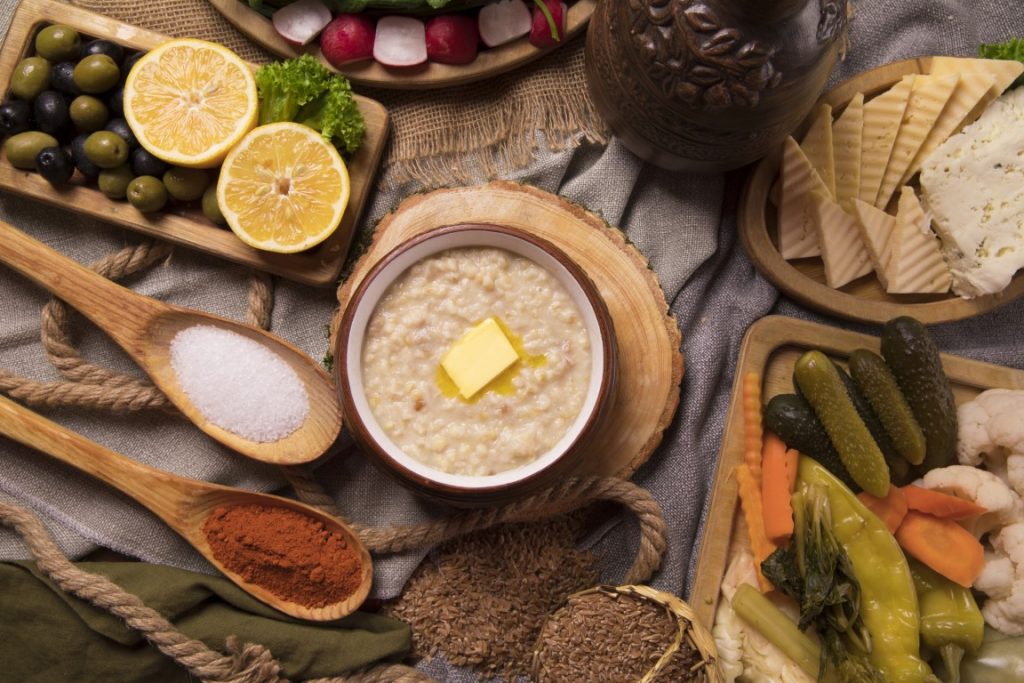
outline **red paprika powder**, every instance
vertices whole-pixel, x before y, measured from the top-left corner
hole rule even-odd
[[[357,590],[362,581],[362,563],[359,550],[351,546],[343,534],[327,528],[320,520],[288,508],[259,504],[229,504],[216,507],[204,522],[203,529],[215,558],[227,568],[253,583],[288,601],[312,608],[322,607],[343,601]]]

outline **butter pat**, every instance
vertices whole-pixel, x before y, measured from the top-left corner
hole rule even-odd
[[[441,361],[441,365],[457,387],[464,398],[469,399],[519,359],[518,353],[493,317],[485,320],[471,329],[450,348]]]

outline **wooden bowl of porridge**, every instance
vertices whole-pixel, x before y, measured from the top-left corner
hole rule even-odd
[[[559,482],[585,454],[589,442],[612,403],[617,375],[617,353],[613,324],[603,300],[586,274],[563,252],[545,240],[508,226],[468,224],[437,228],[410,239],[383,257],[360,283],[344,313],[336,340],[335,369],[346,423],[358,443],[404,484],[430,497],[459,505],[481,505],[507,502],[543,486]],[[467,395],[466,375],[483,387]]]

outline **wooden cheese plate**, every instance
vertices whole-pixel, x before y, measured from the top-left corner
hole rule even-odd
[[[0,189],[19,194],[139,232],[151,237],[175,243],[306,284],[324,287],[335,285],[343,266],[359,217],[365,206],[381,161],[389,129],[389,115],[384,106],[374,100],[356,96],[366,123],[366,134],[362,146],[347,162],[351,185],[350,200],[340,226],[325,242],[311,250],[296,254],[275,254],[254,249],[246,245],[229,230],[214,225],[197,209],[142,214],[125,201],[109,200],[93,184],[85,185],[78,174],[69,187],[58,191],[38,174],[16,169],[4,158],[0,158]],[[148,50],[169,39],[163,35],[132,26],[55,0],[23,0],[16,11],[0,54],[0,92],[8,92],[13,71],[19,61],[33,52],[33,41],[38,30],[51,23],[60,23],[74,27],[83,35],[110,39],[130,49]]]
[[[826,284],[823,263],[818,257],[786,261],[777,250],[777,211],[769,196],[777,175],[781,154],[781,147],[757,164],[748,179],[742,195],[738,224],[740,236],[746,252],[757,269],[781,291],[806,306],[843,318],[878,324],[901,315],[910,315],[927,324],[956,321],[989,311],[1018,298],[1024,293],[1024,271],[1017,274],[1006,289],[1001,293],[968,300],[951,293],[943,295],[895,295],[886,293],[873,272],[839,289],[833,289]],[[863,92],[866,98],[886,90],[908,74],[929,73],[931,58],[923,57],[888,64],[860,74],[844,82],[823,96],[817,104],[830,104],[837,116],[857,92]],[[799,139],[810,123],[810,118],[793,134]]]
[[[845,361],[851,352],[861,347],[878,352],[880,340],[876,337],[782,316],[768,316],[754,323],[747,332],[741,347],[726,420],[709,510],[689,601],[704,624],[710,627],[713,623],[722,579],[735,539],[741,547],[744,539],[736,538],[739,529],[745,529],[738,508],[734,469],[743,459],[742,377],[749,372],[761,373],[765,401],[780,393],[793,393],[792,370],[800,355],[809,349],[819,349],[839,361]],[[992,388],[1024,389],[1024,371],[949,355],[942,354],[944,369],[951,382],[957,405],[972,399],[980,392]]]
[[[619,352],[617,392],[612,409],[593,442],[601,446],[588,454],[576,474],[629,477],[648,459],[661,440],[678,407],[683,369],[680,330],[655,276],[641,253],[625,239],[625,235],[582,207],[540,189],[508,181],[496,181],[485,185],[440,190],[407,198],[375,228],[374,240],[338,293],[339,307],[333,319],[331,348],[337,353],[337,326],[353,292],[375,263],[397,246],[428,229],[463,223],[503,224],[535,234],[557,246],[588,274],[607,305],[615,330]]]
[[[485,79],[517,68],[559,47],[585,28],[596,6],[597,0],[578,0],[570,8],[567,18],[566,38],[559,44],[546,48],[536,48],[524,37],[496,48],[482,48],[474,61],[466,65],[447,65],[430,62],[416,67],[387,67],[371,60],[347,64],[340,68],[331,67],[323,57],[317,42],[301,48],[290,44],[279,35],[269,19],[249,7],[245,0],[209,0],[212,6],[244,35],[273,54],[290,58],[306,53],[315,55],[322,63],[343,74],[356,84],[381,88],[417,90],[463,85]]]

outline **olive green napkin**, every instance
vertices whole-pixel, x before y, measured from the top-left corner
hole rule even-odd
[[[281,665],[283,675],[291,680],[336,676],[382,659],[398,659],[410,649],[410,630],[402,621],[359,612],[336,622],[318,623],[292,619],[260,603],[225,579],[157,565],[132,562],[108,563],[78,563],[80,569],[104,575],[168,618],[178,630],[223,653],[228,636],[267,647]],[[24,683],[62,681],[115,681],[119,683],[191,681],[186,671],[146,642],[141,635],[127,628],[119,618],[61,591],[30,562],[0,563],[0,679]]]

